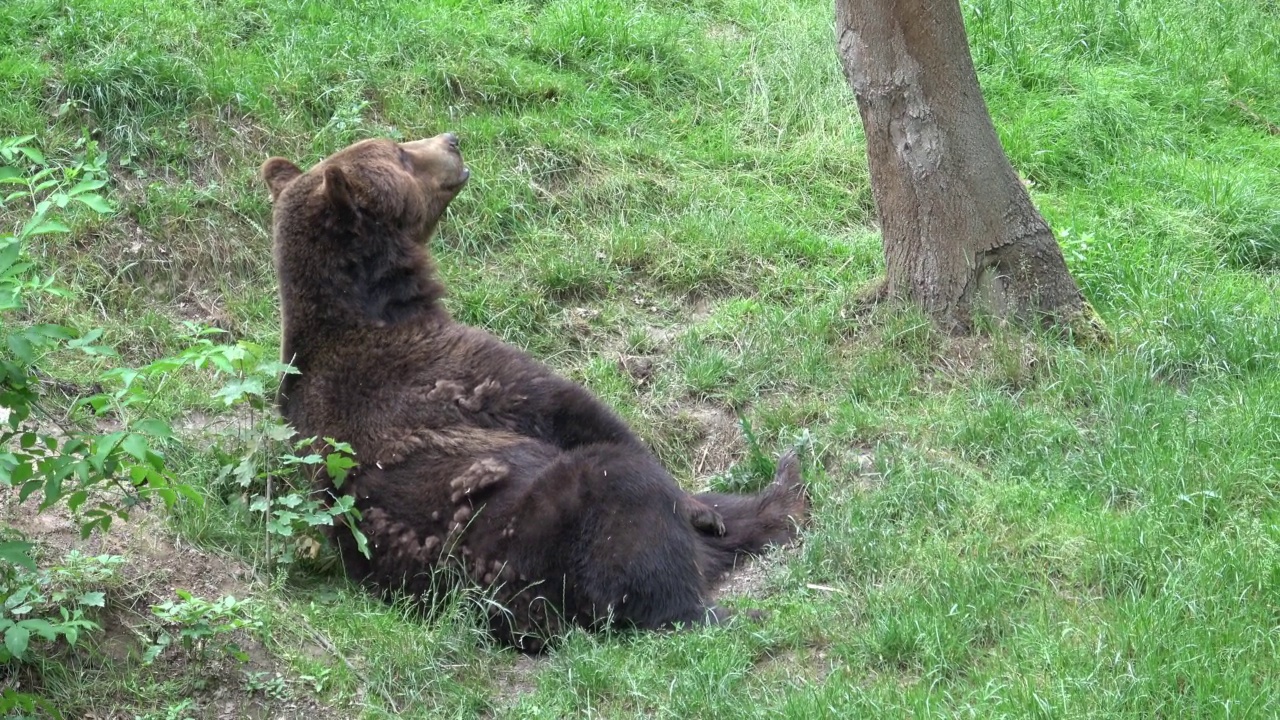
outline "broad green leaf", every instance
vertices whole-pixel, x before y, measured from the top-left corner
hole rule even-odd
[[[11,352],[20,360],[25,363],[30,364],[34,363],[34,357],[32,345],[25,335],[16,333],[8,336],[7,340],[7,344]]]
[[[22,305],[17,302],[24,297],[20,292],[28,288],[13,288],[14,283],[23,282],[22,277],[32,268],[32,264],[28,262],[16,262],[8,267],[0,276],[0,280],[5,281],[6,297],[11,299],[10,303],[16,308]],[[50,294],[59,294],[55,289],[42,284],[39,289]]]
[[[145,370],[150,374],[161,374],[171,372],[180,368],[186,363],[182,358],[162,358],[153,362],[146,366]]]
[[[171,636],[166,633],[157,638],[156,643],[149,646],[144,653],[142,660],[145,666],[153,663],[158,656],[172,641]]]
[[[263,375],[295,374],[301,374],[298,370],[291,365],[282,362],[274,361],[269,361],[258,364],[254,374]]]
[[[47,475],[44,485],[44,498],[38,507],[41,512],[57,503],[62,498],[62,485],[64,480],[74,469],[74,465],[70,463],[66,464],[56,468],[55,472]]]
[[[33,326],[27,330],[28,336],[34,338],[36,337],[57,340],[72,341],[75,337],[77,333],[72,329],[65,326],[54,324],[42,324]]]
[[[13,467],[7,479],[7,483],[15,486],[26,482],[31,479],[34,473],[34,467],[28,462],[23,462]]]
[[[348,528],[356,542],[358,551],[366,558],[372,558],[368,546],[367,536],[354,526],[348,524]]]
[[[100,468],[101,464],[123,439],[127,435],[124,432],[119,431],[100,436],[95,444],[94,456],[98,462]]]
[[[67,501],[67,508],[74,513],[87,499],[88,495],[87,491],[79,490],[69,494]]]
[[[334,451],[348,454],[349,455],[355,455],[355,451],[349,443],[338,441],[330,437],[325,437],[325,442],[329,444]]]
[[[209,361],[222,372],[228,374],[235,374],[235,369],[232,363],[223,355],[213,355],[209,357]]]
[[[221,397],[227,405],[233,404],[244,396],[261,396],[265,393],[263,382],[256,378],[245,378],[230,382],[213,395],[216,397]]]
[[[295,465],[304,464],[309,465],[320,464],[324,459],[318,454],[313,453],[305,456],[285,456],[282,458],[286,465]]]
[[[291,537],[293,533],[292,521],[297,518],[295,516],[286,520],[274,520],[267,523],[267,529],[271,532],[278,535],[286,537]]]
[[[24,609],[22,609],[27,598],[35,587],[31,585],[24,585],[17,588],[5,601],[4,605],[13,614],[22,614],[29,611],[29,606]]]
[[[46,159],[42,152],[35,148],[24,146],[20,146],[15,149],[23,154],[33,163],[40,165],[46,165]]]
[[[114,368],[105,372],[101,376],[103,380],[118,381],[126,387],[130,386],[136,379],[139,375],[139,371],[132,368]]]
[[[25,653],[29,643],[30,631],[20,625],[14,625],[7,629],[5,633],[4,642],[5,647],[13,656],[21,659]]]
[[[76,196],[82,193],[100,189],[106,185],[106,181],[99,179],[86,179],[78,183],[66,193],[71,196]]]
[[[336,488],[341,488],[347,476],[356,463],[351,457],[336,453],[332,453],[326,456],[325,462],[327,472],[333,480]]]
[[[167,507],[172,507],[176,500],[176,494],[170,487],[161,487],[153,489],[154,494],[158,495]]]
[[[284,423],[279,423],[268,426],[266,430],[266,434],[270,439],[281,442],[288,441],[296,432],[292,427]]]
[[[103,607],[105,597],[104,592],[88,592],[84,593],[77,598],[77,603],[81,605],[96,607]]]
[[[176,483],[172,486],[179,494],[185,497],[199,507],[203,506],[204,500],[202,495],[190,485],[183,483]]]
[[[34,544],[20,541],[10,541],[8,542],[0,542],[0,559],[14,565],[20,566],[32,571],[36,570],[36,564],[29,554]]]
[[[46,620],[39,618],[30,618],[20,622],[20,625],[35,633],[44,639],[51,641],[56,639],[59,628],[50,623]]]
[[[157,474],[160,479],[164,479],[164,471],[166,466],[163,454],[153,448],[148,453],[146,461],[151,467],[153,471]]]
[[[79,401],[78,405],[86,405],[92,409],[95,413],[100,413],[111,404],[111,396],[104,393],[99,393],[84,398]]]
[[[30,496],[34,492],[39,489],[42,484],[40,478],[27,480],[22,486],[19,492],[19,502],[25,502]]]
[[[0,272],[6,270],[16,261],[20,254],[22,248],[19,242],[14,242],[0,249]]]
[[[104,332],[102,328],[95,328],[76,338],[69,340],[68,346],[74,348],[80,348],[99,339]]]
[[[172,431],[168,423],[158,419],[148,418],[139,421],[133,424],[133,429],[136,431],[152,437],[166,439],[172,437]]]
[[[115,208],[106,200],[99,195],[95,194],[84,194],[74,198],[100,214],[111,214],[115,212]]]
[[[32,219],[23,229],[20,234],[25,237],[57,233],[66,233],[70,232],[70,228],[64,224],[58,221],[45,219],[38,217]]]

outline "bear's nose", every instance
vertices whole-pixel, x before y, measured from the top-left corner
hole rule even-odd
[[[443,133],[443,138],[452,148],[457,149],[459,148],[459,138],[455,134],[451,132]]]

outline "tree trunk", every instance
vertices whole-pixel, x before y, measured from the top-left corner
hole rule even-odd
[[[1003,151],[981,93],[969,50],[958,0],[835,0],[839,52],[865,128],[871,183],[879,217],[887,266],[885,292],[916,302],[945,329],[955,332],[971,331],[975,312],[1024,321],[1073,319],[1084,309],[1084,302],[1049,226],[1041,217]]]

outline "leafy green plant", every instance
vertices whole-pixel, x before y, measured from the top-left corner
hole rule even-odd
[[[4,688],[0,693],[0,712],[5,718],[15,720],[25,720],[29,718],[37,717],[37,711],[42,712],[51,717],[58,718],[62,717],[61,713],[53,705],[43,698],[26,693],[22,693],[10,688]]]
[[[265,553],[270,563],[288,566],[302,557],[315,557],[323,543],[319,528],[333,525],[336,517],[347,519],[363,552],[367,552],[365,537],[355,528],[360,515],[351,496],[329,497],[327,492],[310,487],[318,473],[326,473],[338,489],[356,464],[351,446],[332,438],[306,438],[290,443],[297,433],[270,410],[266,391],[282,373],[297,372],[292,367],[273,358],[263,346],[243,340],[233,344],[217,344],[209,337],[219,331],[188,326],[194,342],[177,356],[156,361],[142,371],[120,371],[126,383],[148,374],[173,371],[185,366],[201,369],[210,368],[229,379],[212,395],[229,407],[247,407],[251,411],[247,427],[235,427],[213,450],[221,465],[215,483],[231,483],[246,496],[249,511],[263,516]],[[276,487],[282,479],[285,487]]]
[[[227,653],[245,663],[249,656],[234,642],[224,636],[241,629],[256,630],[263,625],[256,615],[256,609],[252,601],[226,595],[213,602],[197,597],[188,591],[177,590],[178,601],[169,600],[152,607],[152,614],[169,628],[158,634],[153,644],[148,647],[143,656],[144,663],[151,663],[166,649],[176,641],[186,650],[205,653],[212,647]]]
[[[30,659],[33,642],[52,645],[61,640],[74,647],[83,634],[100,629],[98,624],[88,617],[93,608],[102,608],[105,603],[105,593],[102,589],[115,575],[116,567],[123,561],[119,556],[103,555],[88,557],[74,551],[68,553],[60,564],[38,571],[29,554],[30,543],[4,543],[8,545],[24,545],[16,562],[0,563],[0,632],[4,636],[0,648],[0,664],[10,665]],[[56,707],[38,695],[5,688],[0,697],[0,717],[36,717],[38,712],[50,717],[62,717]]]
[[[57,284],[53,272],[41,269],[31,256],[31,243],[43,236],[70,233],[70,224],[81,217],[111,215],[115,210],[98,191],[107,186],[107,159],[92,141],[81,143],[81,155],[55,163],[31,143],[34,135],[0,140],[0,214],[24,218],[15,230],[0,231],[0,376],[0,483],[17,489],[19,502],[38,495],[38,512],[62,503],[78,520],[82,534],[108,529],[114,518],[127,518],[130,510],[156,496],[171,506],[181,494],[198,503],[201,497],[187,485],[173,481],[162,448],[172,434],[167,422],[148,416],[152,396],[130,380],[138,371],[112,368],[93,378],[90,387],[103,389],[76,400],[55,413],[46,404],[44,389],[54,357],[69,352],[100,361],[116,357],[111,347],[100,344],[102,329],[82,330],[62,324],[30,322],[36,306],[71,294]],[[8,540],[0,544],[0,631],[5,639],[0,649],[0,664],[27,660],[32,639],[75,645],[82,634],[99,628],[85,613],[104,604],[103,592],[82,587],[85,580],[104,580],[121,560],[110,555],[87,559],[73,553],[60,565],[38,571],[28,542]],[[40,697],[8,690],[0,699],[0,712],[51,710]],[[97,422],[109,414],[119,429],[101,431]]]
[[[192,698],[187,698],[170,705],[161,713],[149,713],[141,716],[137,716],[134,720],[194,720],[194,716],[190,711],[195,702]]]
[[[251,501],[250,510],[265,515],[268,538],[274,536],[283,541],[274,545],[276,549],[272,554],[272,543],[268,540],[268,557],[274,562],[288,564],[297,560],[300,554],[315,556],[320,548],[315,532],[322,526],[332,526],[337,518],[342,518],[353,534],[362,553],[368,556],[367,539],[356,527],[361,514],[354,506],[355,497],[351,495],[323,498],[320,491],[291,488],[284,494],[272,497],[268,483],[268,491]],[[303,456],[289,451],[278,458],[284,467],[314,467],[314,472],[303,472],[304,477],[320,472],[327,473],[337,489],[341,487],[351,469],[355,467],[354,452],[349,444],[326,437],[321,441],[313,437],[298,441],[293,448],[299,451],[312,450]]]
[[[0,232],[0,317],[5,319],[0,338],[8,352],[0,357],[0,448],[0,482],[18,488],[21,502],[39,492],[41,511],[63,501],[81,520],[82,534],[109,527],[114,517],[127,518],[129,509],[156,495],[171,505],[180,493],[198,502],[200,497],[186,484],[176,483],[166,470],[161,445],[172,436],[167,422],[145,416],[150,397],[130,383],[86,397],[73,405],[70,420],[57,416],[46,408],[41,388],[44,369],[56,353],[73,352],[104,359],[115,355],[109,347],[98,344],[102,330],[82,331],[65,325],[23,323],[34,303],[69,294],[57,285],[52,273],[40,270],[29,258],[29,243],[39,236],[70,232],[67,220],[77,206],[101,216],[115,211],[98,192],[107,182],[106,157],[88,142],[82,156],[63,164],[53,163],[30,143],[32,135],[0,141],[0,187],[14,187],[0,198],[0,210],[11,211],[21,204],[29,217],[16,232]],[[105,433],[89,428],[94,416],[109,412],[121,419],[124,428]],[[0,548],[0,558],[27,566],[21,545],[7,544]],[[117,379],[135,371],[109,370],[96,379],[105,386],[114,387]],[[137,405],[141,413],[124,412],[125,408]],[[120,491],[116,494],[97,492],[107,487]]]
[[[284,699],[288,697],[288,687],[280,672],[273,673],[266,671],[245,672],[245,689],[251,692],[260,692],[269,697],[277,699]]]
[[[112,579],[123,558],[111,555],[85,556],[72,550],[66,555],[61,564],[40,570],[11,565],[0,565],[0,630],[3,634],[3,643],[0,647],[0,663],[26,659],[31,641],[38,638],[51,643],[61,639],[74,646],[82,633],[98,629],[98,625],[86,616],[90,608],[102,608],[105,602],[105,594],[100,588]]]

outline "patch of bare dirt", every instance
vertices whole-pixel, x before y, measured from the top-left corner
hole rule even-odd
[[[956,375],[965,375],[973,372],[982,366],[989,358],[992,346],[991,336],[983,335],[976,335],[969,337],[950,338],[938,362],[941,369],[948,373]]]
[[[766,591],[771,570],[769,556],[764,556],[743,563],[733,569],[716,589],[714,593],[715,597],[742,597],[758,599],[766,596]]]
[[[18,503],[16,489],[0,487],[0,500],[6,525],[17,530],[38,544],[48,556],[60,557],[73,549],[82,553],[120,555],[126,559],[125,576],[128,581],[142,583],[156,595],[171,596],[179,588],[203,597],[229,595],[246,596],[253,572],[242,564],[197,548],[168,533],[154,512],[146,509],[132,511],[129,520],[116,519],[108,533],[95,533],[87,538],[81,538],[78,524],[63,506],[37,513],[36,497],[29,498],[25,503]]]
[[[714,309],[711,300],[705,297],[698,297],[693,300],[689,309],[689,325],[695,325],[704,321],[710,317]]]
[[[68,653],[67,662],[95,673],[139,673],[172,681],[180,678],[197,690],[187,697],[168,698],[170,704],[190,700],[183,717],[204,718],[305,718],[316,720],[348,716],[319,704],[256,637],[240,629],[218,639],[232,641],[249,657],[244,663],[218,648],[203,651],[183,649],[176,641],[148,668],[141,667],[141,655],[162,629],[150,607],[177,598],[178,589],[212,602],[225,596],[250,599],[263,588],[252,569],[241,562],[194,546],[166,530],[158,509],[134,509],[128,521],[116,519],[109,532],[81,538],[76,520],[62,506],[38,513],[35,496],[20,504],[14,488],[0,488],[0,518],[36,544],[44,564],[56,562],[72,550],[91,556],[107,554],[125,558],[107,592],[107,606],[95,619],[103,629],[86,637],[80,651]],[[138,699],[105,697],[80,710],[83,717],[103,720],[136,716],[117,709]]]
[[[851,445],[837,456],[838,467],[842,477],[847,477],[857,489],[865,493],[874,491],[880,488],[883,484],[884,477],[877,466],[874,451],[870,448],[859,445]]]
[[[704,403],[692,406],[684,411],[695,419],[700,429],[701,440],[693,450],[693,470],[696,477],[707,477],[725,473],[742,458],[746,451],[746,441],[738,418],[726,409],[718,406]]]
[[[799,551],[799,543],[794,541],[785,546],[772,548],[764,555],[746,560],[738,564],[713,591],[713,599],[726,598],[747,598],[756,600],[768,597],[772,594],[769,586],[782,567],[796,562]]]
[[[778,653],[763,655],[756,660],[757,672],[764,674],[777,673],[793,680],[800,680],[806,683],[822,684],[840,666],[840,662],[830,657],[825,649],[820,648],[788,649]]]
[[[175,300],[172,306],[173,313],[183,320],[191,321],[203,326],[224,331],[214,339],[222,343],[233,343],[245,334],[233,317],[226,309],[222,300],[217,294],[192,287],[180,297]]]
[[[491,698],[495,707],[505,710],[515,706],[522,696],[532,694],[537,690],[536,673],[548,664],[546,659],[519,654],[510,668],[497,673],[494,696]]]

